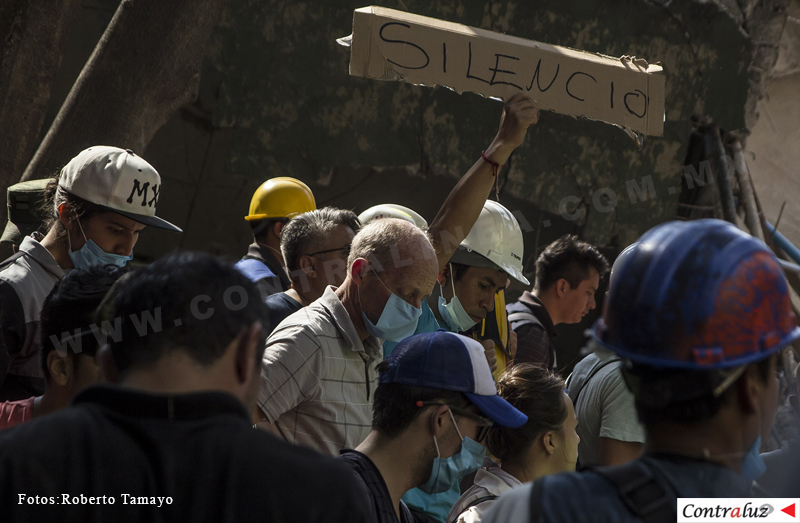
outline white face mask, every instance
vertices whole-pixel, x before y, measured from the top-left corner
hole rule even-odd
[[[451,332],[465,332],[478,323],[472,319],[466,311],[456,295],[454,282],[455,277],[451,263],[450,265],[450,279],[453,289],[453,297],[449,304],[445,300],[442,286],[440,285],[440,295],[438,299],[438,310]]]

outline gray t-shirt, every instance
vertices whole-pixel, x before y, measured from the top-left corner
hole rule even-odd
[[[578,453],[581,467],[598,465],[598,454],[599,438],[603,437],[626,442],[645,442],[645,432],[637,417],[633,395],[627,387],[622,376],[620,361],[607,363],[617,357],[614,354],[592,343],[595,352],[587,356],[576,365],[568,383],[569,396],[575,401],[575,395],[579,392],[578,401],[575,407],[578,424],[577,432],[580,438]],[[583,384],[593,371],[605,363],[591,378],[588,382]]]

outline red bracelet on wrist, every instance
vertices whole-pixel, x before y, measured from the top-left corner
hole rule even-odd
[[[483,160],[493,166],[494,169],[498,169],[503,167],[505,165],[502,165],[492,160],[488,157],[486,156],[485,151],[482,151],[481,154]]]

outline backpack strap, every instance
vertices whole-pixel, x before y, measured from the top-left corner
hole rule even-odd
[[[488,495],[477,498],[470,503],[466,506],[464,508],[458,516],[454,519],[452,523],[456,523],[461,515],[462,514],[471,508],[480,504],[486,501],[495,500],[498,496],[496,495]]]
[[[656,472],[638,459],[622,465],[607,467],[597,467],[591,469],[612,483],[616,487],[621,499],[628,509],[645,523],[675,523],[677,515],[673,503],[676,498],[676,494],[665,480]]]
[[[529,509],[529,523],[538,523],[541,519],[541,507],[542,487],[545,480],[545,476],[533,481]]]
[[[517,312],[512,312],[507,315],[507,318],[510,323],[521,322],[524,324],[528,324],[532,323],[542,327],[544,327],[540,320],[533,314],[529,312],[523,311],[515,311]]]
[[[581,392],[589,381],[602,369],[607,366],[613,363],[621,361],[621,358],[615,357],[594,368],[583,382],[579,389],[574,391],[574,396],[573,393],[573,389],[568,385],[569,395],[573,402],[575,408],[577,408],[578,400]],[[570,383],[571,381],[572,374],[568,380]]]

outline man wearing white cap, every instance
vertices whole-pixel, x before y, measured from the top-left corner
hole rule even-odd
[[[527,423],[527,416],[499,396],[481,344],[470,338],[441,330],[436,332],[416,335],[401,341],[387,359],[378,365],[379,383],[374,397],[372,430],[364,441],[354,450],[343,450],[341,458],[350,464],[369,494],[377,523],[411,523],[413,517],[401,497],[410,489],[416,487],[431,494],[443,493],[458,485],[459,479],[468,473],[477,470],[483,461],[485,449],[482,443],[492,425],[515,428]]]
[[[17,400],[42,394],[44,384],[37,358],[39,349],[38,330],[39,316],[44,300],[58,280],[70,269],[109,264],[122,266],[132,258],[132,252],[141,230],[149,226],[180,232],[180,228],[156,216],[156,206],[161,190],[161,178],[152,166],[131,151],[107,146],[94,146],[83,151],[70,161],[49,184],[45,196],[46,207],[50,216],[46,223],[47,233],[43,238],[37,232],[25,238],[16,254],[0,264],[0,401]]]

